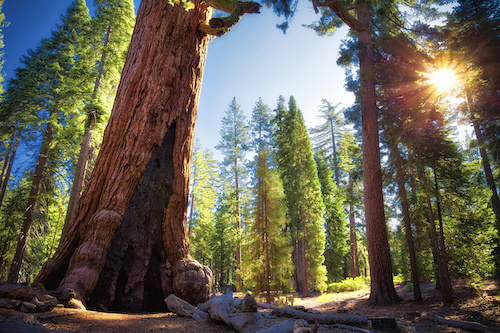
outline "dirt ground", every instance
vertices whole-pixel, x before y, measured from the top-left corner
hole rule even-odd
[[[333,314],[337,313],[372,317],[395,317],[401,332],[406,333],[413,332],[462,333],[460,329],[435,324],[434,316],[464,321],[473,321],[489,326],[500,328],[500,280],[489,279],[483,282],[480,288],[469,288],[466,282],[461,281],[454,286],[454,294],[456,301],[452,306],[442,306],[440,293],[432,282],[421,283],[424,302],[411,302],[413,293],[407,290],[403,284],[397,286],[397,293],[404,299],[401,303],[388,306],[371,306],[367,304],[369,290],[319,296],[299,300],[293,305],[303,305],[307,308],[316,310],[322,314]],[[182,332],[192,333],[201,332],[216,333],[235,332],[223,323],[211,322],[198,323],[192,319],[178,316],[171,313],[120,314],[57,308],[51,312],[36,314],[38,325],[27,315],[23,318],[10,315],[0,311],[0,332],[20,333],[25,332],[71,332],[120,333],[143,332]],[[288,318],[271,318],[269,310],[263,310],[264,322],[264,329],[283,321]],[[351,331],[321,324],[317,332],[332,332],[347,333]],[[367,325],[364,329],[371,330],[371,326]],[[28,320],[29,324],[22,324]]]

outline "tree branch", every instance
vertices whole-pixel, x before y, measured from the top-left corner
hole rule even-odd
[[[220,36],[228,32],[230,28],[236,25],[244,14],[249,13],[260,13],[261,4],[251,1],[243,1],[221,0],[205,0],[208,5],[214,8],[230,13],[230,15],[225,17],[213,18],[209,21],[209,24],[201,23],[199,27],[200,31],[209,35],[213,35]]]
[[[342,7],[341,3],[337,0],[331,0],[314,4],[318,7],[327,7],[331,9],[341,20],[354,30],[358,32],[369,32],[369,28],[364,26],[352,15],[344,8]]]

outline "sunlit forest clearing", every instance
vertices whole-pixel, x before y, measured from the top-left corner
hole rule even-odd
[[[497,189],[500,161],[500,11],[499,0],[419,1],[311,1],[317,19],[305,27],[326,38],[343,25],[350,29],[338,51],[336,62],[345,70],[345,88],[356,97],[352,106],[324,98],[317,110],[303,110],[294,96],[277,95],[272,105],[258,98],[252,110],[243,110],[238,95],[227,102],[214,150],[194,135],[205,66],[211,42],[235,32],[230,29],[267,5],[284,21],[276,27],[285,33],[292,23],[298,1],[243,2],[235,0],[174,1],[142,0],[136,14],[133,0],[94,0],[92,16],[85,0],[74,0],[48,37],[26,52],[13,78],[1,82],[0,119],[0,282],[0,330],[97,332],[158,331],[241,332],[434,331],[500,331],[500,301],[500,203]],[[315,112],[320,122],[308,127],[303,112]],[[2,29],[8,29],[9,18],[1,14]]]

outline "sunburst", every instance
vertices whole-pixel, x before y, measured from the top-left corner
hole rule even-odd
[[[442,93],[447,92],[451,90],[457,86],[457,79],[456,75],[452,69],[446,68],[439,68],[434,71],[430,74],[429,79],[432,85],[436,87],[438,91]]]

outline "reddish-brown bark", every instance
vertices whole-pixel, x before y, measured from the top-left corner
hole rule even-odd
[[[376,103],[376,93],[373,72],[374,59],[372,33],[370,29],[370,16],[368,4],[364,2],[357,2],[354,9],[358,17],[354,17],[339,1],[331,0],[315,5],[329,8],[345,23],[352,29],[358,33],[358,48],[360,83],[360,101],[362,112],[363,179],[364,185],[364,196],[366,228],[371,280],[371,286],[370,303],[380,305],[395,303],[401,300],[395,290],[392,277],[392,269],[385,217],[383,199],[378,127],[378,111]]]
[[[137,21],[111,116],[103,138],[103,143],[92,174],[92,179],[83,194],[75,218],[66,238],[61,244],[53,257],[45,264],[36,280],[52,287],[63,285],[76,291],[79,299],[85,302],[92,294],[99,282],[101,273],[107,261],[111,260],[108,252],[123,221],[132,194],[141,180],[153,153],[158,148],[170,150],[171,192],[165,200],[169,203],[163,208],[162,243],[167,262],[163,261],[163,250],[156,249],[155,260],[166,267],[163,273],[172,275],[172,289],[180,297],[193,302],[208,296],[211,282],[211,272],[190,258],[186,226],[189,171],[197,108],[208,43],[208,38],[198,31],[198,24],[208,19],[209,11],[206,4],[196,1],[194,9],[186,11],[179,5],[169,5],[167,1],[155,0],[143,0],[138,12]],[[164,139],[168,132],[172,136],[166,144]],[[158,244],[152,241],[148,244]]]
[[[376,105],[375,82],[372,76],[374,63],[373,42],[369,31],[365,30],[358,33],[359,42],[360,86],[362,114],[363,175],[364,189],[364,196],[367,242],[371,278],[370,303],[380,305],[395,303],[401,300],[395,290],[392,275],[392,268],[385,217],[382,186],[382,174],[381,170],[378,127],[378,110]],[[357,6],[358,20],[362,25],[367,27],[370,19],[367,3],[362,3]]]

